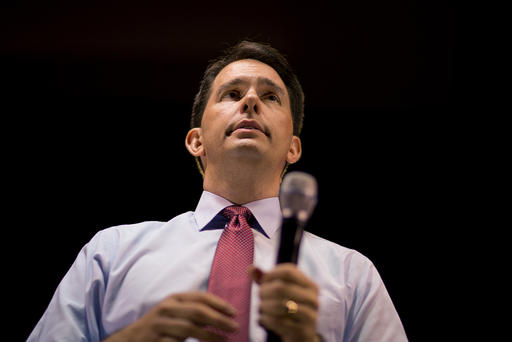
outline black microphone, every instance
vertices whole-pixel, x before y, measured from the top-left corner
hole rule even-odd
[[[317,201],[317,183],[315,178],[307,173],[295,171],[287,174],[284,178],[281,185],[279,197],[283,216],[283,221],[281,227],[280,243],[277,258],[277,263],[286,263],[290,262],[296,264],[304,228],[316,205]],[[267,342],[277,342],[281,341],[280,337],[271,331],[267,331]]]

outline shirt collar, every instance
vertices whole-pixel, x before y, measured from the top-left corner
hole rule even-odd
[[[279,228],[282,221],[282,216],[278,197],[271,197],[244,204],[243,206],[251,210],[251,211],[262,230],[264,235],[271,238],[278,228]],[[204,190],[194,213],[195,219],[198,226],[199,230],[205,229],[210,222],[214,220],[217,215],[224,208],[234,204],[220,196],[214,194]]]

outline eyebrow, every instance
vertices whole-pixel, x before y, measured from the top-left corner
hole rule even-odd
[[[235,78],[223,84],[218,88],[217,95],[221,95],[224,91],[236,86],[241,85],[245,85],[251,82],[247,79],[243,78]],[[258,85],[265,85],[270,87],[282,96],[285,96],[285,91],[278,85],[275,82],[270,79],[266,77],[258,77],[257,81]]]

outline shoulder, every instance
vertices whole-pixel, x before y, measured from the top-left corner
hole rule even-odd
[[[177,229],[182,226],[192,224],[191,219],[193,219],[192,212],[186,212],[175,217],[168,221],[147,221],[130,224],[124,224],[108,227],[97,232],[93,239],[94,240],[121,240],[140,239],[158,232],[164,229]]]
[[[135,248],[140,248],[146,246],[153,240],[157,240],[169,235],[175,234],[179,230],[190,229],[190,226],[195,224],[192,212],[186,212],[175,217],[168,221],[146,221],[137,223],[112,226],[98,231],[88,243],[84,247],[84,251],[105,252],[112,256],[115,252]]]
[[[312,252],[323,258],[335,259],[338,260],[342,259],[352,264],[359,265],[366,265],[368,266],[373,265],[371,261],[367,257],[356,250],[342,246],[334,242],[321,237],[316,235],[309,232],[304,232],[304,238],[305,244],[310,248]]]
[[[311,263],[311,267],[320,268],[323,273],[329,275],[332,279],[336,279],[350,285],[360,282],[365,277],[373,277],[376,272],[375,266],[369,258],[356,250],[342,246],[336,243],[308,232],[305,232],[303,240],[304,249],[301,253],[305,263]]]

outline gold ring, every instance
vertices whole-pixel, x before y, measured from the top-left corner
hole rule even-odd
[[[297,313],[298,311],[298,305],[295,301],[291,300],[287,300],[289,301],[286,301],[285,306],[287,310],[287,313],[292,315]]]

